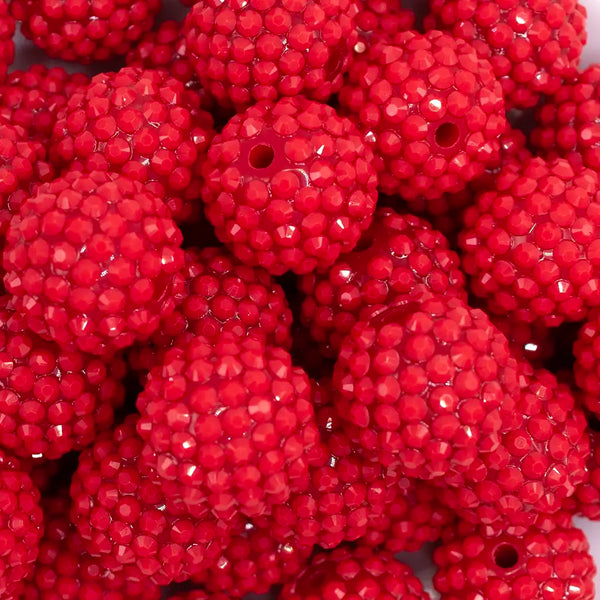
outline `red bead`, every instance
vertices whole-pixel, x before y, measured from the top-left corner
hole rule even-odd
[[[466,471],[482,451],[493,451],[498,445],[503,412],[514,410],[517,382],[516,362],[509,354],[507,342],[481,311],[469,308],[461,299],[424,294],[377,313],[368,321],[358,322],[342,345],[334,373],[337,411],[344,420],[350,437],[368,451],[372,451],[385,465],[398,465],[406,476],[424,479],[447,478],[449,482],[454,474]]]
[[[593,65],[584,71],[561,85],[543,106],[536,111],[536,126],[531,133],[531,143],[547,161],[559,157],[566,158],[574,165],[587,167],[598,171],[600,167],[600,135],[598,125],[600,114],[600,65]]]
[[[279,97],[302,94],[315,100],[325,101],[341,88],[343,75],[348,66],[352,50],[358,35],[353,20],[356,11],[351,0],[305,0],[287,3],[278,0],[274,2],[256,2],[203,0],[195,3],[185,21],[186,51],[203,86],[220,104],[242,110],[260,100],[276,101]]]
[[[179,248],[181,234],[171,219],[165,205],[139,183],[118,175],[98,171],[86,175],[74,171],[39,188],[38,193],[22,205],[19,216],[13,218],[7,236],[5,285],[13,296],[12,307],[25,316],[27,326],[45,339],[53,340],[67,350],[77,350],[98,355],[112,353],[141,339],[146,339],[159,327],[160,315],[173,314],[176,297],[182,285],[183,251]]]
[[[302,370],[292,367],[290,355],[282,349],[265,346],[263,341],[254,337],[243,338],[224,331],[214,343],[202,337],[184,336],[164,357],[163,362],[150,372],[143,393],[138,397],[137,406],[142,416],[138,425],[138,431],[146,443],[142,457],[166,482],[174,482],[182,499],[192,513],[209,510],[229,521],[239,511],[248,516],[267,514],[272,505],[285,502],[293,491],[305,489],[308,484],[307,454],[318,440],[308,378]]]
[[[488,165],[498,160],[499,148],[498,138],[505,128],[504,104],[500,86],[488,62],[479,58],[474,48],[462,40],[434,31],[423,36],[413,31],[399,33],[392,42],[376,43],[366,54],[354,60],[346,83],[338,96],[344,111],[356,121],[366,140],[373,143],[375,152],[375,166],[379,174],[380,191],[386,194],[398,194],[409,200],[422,196],[436,199],[446,192],[459,192],[470,181],[482,174]]]
[[[579,330],[577,339],[573,346],[573,352],[575,356],[574,373],[577,386],[582,390],[581,398],[587,410],[600,417],[600,399],[597,394],[600,384],[600,310],[594,309],[589,316],[587,322],[583,324]]]
[[[89,554],[99,557],[102,565],[117,573],[127,566],[133,566],[145,578],[158,585],[167,585],[174,581],[183,581],[213,564],[226,546],[233,524],[220,521],[208,515],[201,519],[190,518],[182,504],[174,500],[170,490],[141,457],[143,442],[136,431],[139,415],[129,417],[112,432],[99,435],[93,447],[81,454],[71,486],[72,509],[71,516]]]
[[[201,218],[201,207],[199,201],[201,182],[200,170],[207,148],[214,134],[212,117],[200,107],[200,96],[163,71],[127,67],[116,73],[102,73],[93,78],[89,86],[72,95],[65,108],[61,111],[54,130],[51,157],[58,167],[65,169],[74,168],[84,171],[112,171],[132,178],[146,185],[149,191],[164,199],[176,221],[197,220]]]
[[[495,529],[518,528],[522,531],[534,525],[539,514],[552,515],[562,509],[564,504],[587,479],[587,463],[590,451],[589,437],[586,433],[586,420],[582,411],[578,408],[568,386],[557,382],[555,376],[545,369],[535,371],[529,364],[521,362],[519,377],[521,392],[514,411],[505,415],[501,437],[501,444],[492,452],[483,452],[468,470],[452,481],[452,488],[439,489],[440,499],[456,512],[460,518]]]
[[[329,106],[298,97],[283,99],[274,104],[261,102],[231,119],[211,145],[203,171],[205,182],[203,193],[207,216],[218,236],[245,265],[261,265],[275,276],[290,271],[301,274],[330,266],[340,254],[355,247],[363,230],[368,227],[375,207],[377,178],[372,163],[372,153],[350,121],[340,117]]]
[[[586,27],[586,8],[574,0],[548,0],[544,2],[512,0],[493,2],[486,0],[430,0],[429,5],[430,14],[425,19],[425,29],[441,29],[474,45],[480,56],[490,61],[501,84],[508,108],[518,107],[523,108],[535,106],[542,94],[552,94],[559,89],[562,79],[575,74],[587,36]]]
[[[126,54],[145,32],[152,28],[155,18],[161,7],[161,0],[136,0],[132,2],[124,0],[13,0],[11,4],[11,11],[15,18],[21,22],[21,30],[24,36],[31,40],[51,57],[88,64]]]
[[[494,313],[509,316],[519,322],[537,322],[550,326],[558,326],[564,321],[577,321],[584,318],[591,307],[600,304],[600,208],[597,173],[588,169],[576,169],[562,158],[548,163],[537,157],[522,164],[513,160],[497,177],[494,189],[479,194],[476,205],[465,212],[465,228],[459,240],[463,253],[463,268],[471,277],[471,289],[478,296],[486,299],[488,309]]]
[[[490,531],[486,527],[463,524],[458,528],[449,528],[445,534],[444,543],[434,551],[434,560],[438,570],[434,577],[434,586],[439,593],[441,600],[464,600],[468,598],[485,598],[489,600],[593,600],[595,568],[584,533],[573,527],[569,520],[560,519],[546,530],[531,528],[521,535]]]
[[[466,301],[465,280],[459,269],[459,260],[443,236],[430,228],[428,223],[410,215],[400,215],[388,208],[381,208],[375,213],[374,220],[370,227],[362,236],[358,246],[354,251],[341,255],[329,269],[304,275],[299,281],[299,289],[304,295],[300,316],[324,355],[336,358],[343,340],[357,321],[367,320],[370,313],[381,305],[389,305],[399,298],[421,287],[434,293],[460,297]]]
[[[265,270],[259,267],[248,267],[241,264],[223,248],[209,247],[202,250],[188,248],[185,253],[186,264],[183,272],[185,279],[184,292],[177,297],[178,307],[172,315],[162,318],[159,327],[151,339],[151,344],[140,344],[128,353],[128,359],[131,366],[145,375],[154,366],[160,364],[165,352],[172,346],[177,344],[177,338],[187,332],[203,336],[212,341],[217,341],[222,332],[228,331],[242,337],[249,335],[260,336],[269,344],[289,350],[292,341],[290,332],[292,316],[283,290]]]
[[[408,566],[395,560],[392,554],[384,551],[375,552],[366,548],[353,549],[347,546],[342,546],[329,553],[323,552],[315,554],[310,564],[298,577],[295,581],[284,586],[279,596],[281,600],[353,600],[357,598],[364,600],[426,600],[430,597],[423,589],[421,582],[417,579]]]
[[[55,459],[72,450],[81,450],[92,443],[98,431],[109,429],[113,423],[113,412],[124,403],[124,390],[119,380],[125,373],[125,365],[121,359],[112,359],[110,367],[98,358],[78,352],[63,351],[54,342],[47,342],[26,328],[25,319],[8,307],[9,297],[4,295],[0,300],[0,406],[0,444],[20,457]]]

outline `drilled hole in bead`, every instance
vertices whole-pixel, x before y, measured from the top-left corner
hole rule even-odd
[[[438,127],[435,134],[435,140],[437,144],[441,147],[448,148],[454,145],[458,141],[459,135],[459,130],[457,125],[453,123],[444,123]]]
[[[274,151],[270,146],[263,144],[255,145],[250,152],[249,158],[249,162],[252,167],[258,169],[263,169],[269,167],[272,163],[274,159]]]
[[[517,563],[519,558],[517,550],[512,545],[508,544],[501,544],[495,551],[494,556],[494,560],[497,566],[503,569],[508,569],[514,567]]]

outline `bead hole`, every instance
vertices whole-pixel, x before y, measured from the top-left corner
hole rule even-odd
[[[263,169],[269,167],[272,163],[274,159],[274,151],[270,146],[263,144],[255,145],[250,152],[249,158],[249,162],[252,167],[258,169]]]
[[[518,560],[518,553],[516,549],[512,545],[508,544],[501,544],[495,551],[494,556],[494,560],[497,566],[503,569],[508,569],[513,567],[517,564]]]
[[[444,123],[438,127],[435,134],[435,140],[439,147],[448,148],[454,145],[458,141],[459,135],[459,129],[457,125],[453,123]]]

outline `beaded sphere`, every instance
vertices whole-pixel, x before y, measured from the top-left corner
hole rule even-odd
[[[600,309],[595,309],[590,312],[587,320],[579,330],[577,338],[573,346],[573,353],[575,357],[575,362],[573,370],[577,386],[581,389],[581,399],[586,409],[600,418],[600,398],[598,392],[600,388]]]
[[[332,107],[300,97],[283,99],[274,104],[261,102],[232,118],[211,145],[203,171],[205,182],[203,197],[207,217],[215,228],[217,235],[244,264],[262,266],[274,275],[280,275],[289,270],[301,274],[331,265],[342,252],[349,251],[355,247],[363,230],[368,229],[377,199],[377,176],[372,165],[373,153],[349,120],[338,116]]]
[[[11,11],[15,18],[21,22],[21,30],[24,36],[32,41],[52,58],[88,64],[126,54],[145,32],[150,30],[161,7],[161,0],[58,0],[51,2],[43,0],[11,0]]]
[[[471,278],[471,288],[474,294],[486,300],[487,307],[491,312],[502,315],[508,314],[516,320],[529,323],[537,321],[548,326],[557,326],[566,321],[582,320],[592,306],[600,304],[600,199],[597,173],[589,169],[575,169],[565,159],[557,159],[549,163],[538,157],[521,164],[513,161],[497,176],[494,189],[479,194],[476,205],[467,209],[464,216],[465,228],[458,239],[463,252],[463,269]]]
[[[367,548],[355,548],[342,546],[329,553],[322,552],[314,555],[309,566],[293,581],[284,586],[279,596],[280,600],[353,600],[357,598],[364,600],[429,600],[429,595],[424,591],[421,583],[408,566],[395,560],[392,554],[385,551],[375,552]]]
[[[3,451],[0,452],[0,596],[9,599],[18,598],[22,590],[23,580],[32,570],[38,554],[40,541],[44,528],[42,511],[39,505],[40,494],[27,473],[23,471],[18,461]]]
[[[69,73],[60,67],[48,68],[41,64],[34,64],[29,69],[12,71],[8,76],[5,84],[0,95],[0,116],[6,118],[10,123],[24,128],[28,137],[47,144],[50,139],[58,114],[73,94],[89,84],[90,78],[82,73]]]
[[[13,36],[15,32],[15,21],[10,13],[8,0],[0,0],[0,83],[4,83],[7,74],[8,68],[12,63],[14,59],[14,47]]]
[[[298,287],[304,295],[301,310],[301,318],[322,352],[329,357],[336,357],[343,340],[357,321],[367,320],[371,312],[382,305],[387,305],[399,298],[423,288],[435,293],[466,300],[465,279],[459,268],[460,262],[458,257],[441,234],[431,229],[428,223],[411,215],[401,215],[389,208],[381,208],[376,211],[371,226],[362,236],[357,247],[352,252],[341,255],[330,268],[304,275],[299,280]]]
[[[596,64],[564,83],[560,87],[536,112],[536,125],[530,136],[532,144],[542,157],[548,160],[559,157],[566,158],[574,165],[583,166],[596,170],[600,170],[600,136],[597,131],[600,120],[600,65]]]
[[[141,344],[131,350],[128,355],[129,362],[136,371],[146,372],[161,362],[166,350],[175,344],[178,337],[188,332],[204,336],[211,341],[216,341],[222,332],[227,331],[243,337],[249,335],[260,336],[269,344],[287,349],[292,345],[291,333],[292,315],[283,289],[268,272],[259,267],[246,267],[221,247],[209,247],[201,250],[189,249],[185,250],[184,291],[177,299],[178,305],[174,313],[161,319],[159,327],[150,339],[150,344]]]
[[[220,104],[242,110],[258,101],[274,101],[283,96],[293,97],[302,94],[315,100],[325,101],[341,88],[343,75],[349,64],[352,48],[358,36],[353,20],[354,7],[352,0],[255,0],[248,2],[237,0],[202,0],[195,3],[185,21],[186,51],[203,86]]]
[[[147,190],[163,198],[176,221],[198,220],[201,216],[200,190],[202,182],[200,171],[209,144],[214,134],[212,116],[200,108],[200,96],[192,91],[186,90],[181,82],[169,76],[166,71],[141,69],[136,67],[126,67],[115,73],[102,73],[92,78],[90,85],[73,94],[59,116],[54,129],[51,155],[56,165],[65,169],[77,168],[83,171],[113,171],[129,177],[146,185]]]
[[[272,505],[284,502],[291,492],[308,486],[308,467],[306,454],[319,439],[310,398],[310,386],[307,375],[300,369],[292,367],[290,355],[283,349],[265,346],[264,341],[254,337],[240,337],[225,331],[213,342],[203,337],[187,336],[165,354],[163,362],[150,372],[143,393],[138,397],[137,407],[142,416],[138,425],[138,431],[146,443],[142,456],[166,482],[175,482],[185,504],[192,511],[211,509],[214,514],[228,520],[239,512],[251,517],[268,513]]]
[[[171,219],[167,207],[140,183],[115,174],[98,171],[86,174],[74,171],[39,188],[37,194],[22,204],[19,215],[12,219],[7,236],[4,260],[6,289],[13,295],[12,306],[26,317],[26,326],[45,339],[54,340],[64,348],[98,355],[112,353],[141,339],[147,339],[159,326],[160,316],[172,313],[175,308],[174,298],[184,281],[179,272],[184,263],[180,232]]]
[[[458,192],[470,181],[483,173],[488,164],[497,160],[500,148],[498,138],[506,127],[501,89],[488,62],[479,58],[474,48],[464,41],[436,31],[423,35],[408,30],[395,36],[393,43],[380,42],[352,62],[347,81],[339,95],[339,101],[344,113],[355,120],[365,139],[373,143],[375,151],[375,166],[379,174],[379,189],[386,194],[398,194],[409,200],[422,196],[436,198],[446,192]]]
[[[516,361],[510,356],[506,339],[496,329],[482,311],[470,308],[461,299],[425,295],[417,300],[408,300],[381,311],[367,321],[357,323],[343,344],[335,367],[333,382],[336,395],[336,409],[343,420],[352,439],[366,450],[373,452],[383,464],[400,466],[405,476],[423,479],[446,478],[466,470],[482,451],[493,451],[499,444],[503,413],[514,409],[514,397],[518,390]]]
[[[549,532],[533,528],[520,535],[491,531],[483,526],[469,526],[448,530],[444,543],[435,550],[433,556],[437,569],[433,583],[442,600],[462,600],[480,597],[492,600],[547,600],[593,600],[595,568],[589,550],[589,545],[584,533],[570,524],[554,523]]]
[[[542,369],[535,371],[528,363],[520,363],[519,379],[521,390],[514,411],[505,414],[500,444],[494,451],[482,453],[468,470],[452,481],[452,487],[438,490],[440,499],[456,512],[460,518],[498,530],[511,526],[526,529],[534,525],[539,514],[553,514],[561,510],[566,499],[574,494],[578,486],[586,481],[588,474],[586,465],[590,452],[590,444],[586,429],[586,419],[581,409],[577,406],[568,386],[558,383],[555,376],[547,370]]]
[[[425,20],[425,29],[441,29],[472,44],[480,56],[489,60],[501,84],[508,108],[518,107],[523,108],[535,106],[542,94],[551,94],[560,88],[562,79],[575,74],[587,36],[586,27],[586,9],[575,0],[508,0],[501,2],[492,2],[488,0],[429,0],[430,13]]]
[[[56,459],[72,450],[80,451],[93,442],[98,431],[112,427],[114,410],[120,407],[124,400],[124,389],[119,380],[125,375],[125,365],[121,359],[113,359],[109,368],[101,359],[75,351],[64,351],[55,343],[46,341],[26,328],[24,318],[9,308],[10,296],[0,296],[0,445],[23,457]]]
[[[152,583],[133,568],[118,572],[113,572],[101,566],[99,560],[90,556],[85,550],[85,544],[69,517],[70,501],[65,491],[61,490],[58,495],[45,497],[42,501],[45,529],[40,545],[39,554],[32,572],[24,583],[24,590],[21,600],[159,600],[161,593],[160,587]]]
[[[141,458],[142,440],[135,431],[139,415],[131,415],[112,432],[105,432],[97,437],[93,447],[80,454],[78,467],[73,477],[70,490],[72,501],[71,518],[84,542],[86,550],[90,555],[99,557],[101,565],[115,572],[121,571],[125,566],[132,565],[145,577],[157,585],[167,585],[174,581],[183,581],[214,563],[227,544],[232,525],[207,516],[203,519],[191,518],[182,507],[173,501],[170,491]]]

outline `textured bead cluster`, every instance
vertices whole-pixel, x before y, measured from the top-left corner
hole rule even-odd
[[[587,33],[585,8],[575,0],[429,0],[419,15],[399,0],[163,0],[60,0],[0,0],[0,600],[242,600],[258,595],[267,600],[594,600],[596,567],[578,517],[600,520],[600,64],[579,65]],[[421,580],[396,554],[417,551],[433,560],[434,581]],[[53,61],[29,65],[14,40],[15,29]]]

